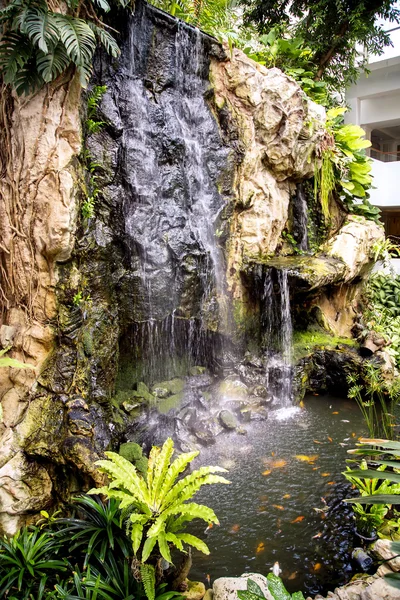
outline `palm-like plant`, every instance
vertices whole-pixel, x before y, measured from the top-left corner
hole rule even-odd
[[[53,81],[71,65],[75,66],[79,74],[82,86],[86,88],[91,72],[93,55],[98,42],[113,56],[118,56],[120,51],[114,37],[105,29],[105,25],[96,14],[97,9],[107,12],[111,8],[106,0],[93,0],[93,2],[79,2],[75,0],[66,0],[67,12],[63,14],[50,10],[47,0],[12,0],[7,6],[0,10],[0,21],[3,32],[0,42],[0,68],[5,83],[13,85],[18,94],[30,94],[47,83]],[[130,0],[116,0],[117,4],[126,7]]]
[[[198,454],[198,451],[182,454],[171,464],[174,447],[173,441],[169,438],[161,448],[153,447],[149,456],[147,473],[145,478],[138,473],[134,465],[116,453],[106,452],[107,457],[111,460],[100,460],[95,464],[111,478],[110,485],[88,492],[94,494],[102,494],[120,501],[120,508],[128,510],[133,549],[136,557],[143,563],[147,561],[158,543],[159,554],[168,562],[172,563],[170,544],[184,552],[184,544],[191,545],[207,555],[209,550],[206,544],[197,537],[181,531],[187,523],[197,517],[209,523],[219,523],[214,511],[206,506],[187,502],[203,485],[217,483],[231,483],[222,477],[213,473],[227,471],[221,467],[202,467],[177,481],[178,477]]]
[[[54,559],[60,548],[60,542],[48,531],[41,532],[38,528],[30,529],[24,528],[8,541],[6,538],[0,539],[0,598],[14,597],[20,600],[27,600],[33,597],[38,600],[42,599],[50,580],[55,580],[55,574],[66,570],[66,563],[62,560]]]
[[[113,499],[103,503],[98,496],[91,497],[82,496],[74,499],[74,506],[82,518],[75,517],[61,518],[54,521],[54,526],[63,526],[56,534],[64,545],[68,544],[70,553],[84,555],[83,568],[87,568],[93,554],[102,564],[109,550],[119,550],[124,558],[128,558],[130,554],[131,544],[121,524],[121,512],[119,508],[119,502]]]

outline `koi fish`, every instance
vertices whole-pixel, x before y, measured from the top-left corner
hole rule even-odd
[[[240,529],[240,525],[238,524],[234,524],[231,528],[229,532],[232,533],[237,533]]]
[[[262,475],[267,476],[270,474],[271,474],[272,470],[270,469],[265,470],[262,474]]]
[[[299,516],[297,517],[292,521],[290,522],[293,524],[301,522],[306,518],[303,516]]]
[[[208,534],[209,532],[213,527],[213,523],[211,521],[211,524],[210,522],[204,531],[204,534]]]
[[[272,506],[277,509],[283,511],[286,509],[281,505],[278,505],[274,504]]]
[[[341,422],[345,423],[349,423],[350,421],[346,419],[341,419]]]
[[[330,476],[330,473],[326,472],[320,474],[322,475],[320,476],[325,477]]]
[[[314,572],[318,572],[322,567],[322,564],[321,563],[317,563],[312,567]]]
[[[276,561],[272,567],[270,569],[275,576],[278,577],[282,572],[278,561]]]
[[[312,539],[317,539],[321,537],[322,536],[322,532],[318,532],[316,535],[312,536]]]
[[[318,459],[319,455],[306,455],[298,454],[300,455],[295,455],[295,458],[300,461],[309,463],[309,464],[313,463]]]
[[[260,542],[257,546],[256,550],[256,554],[258,554],[264,551],[265,550],[265,546],[264,542]]]
[[[331,481],[327,482],[327,485],[334,485],[335,483],[335,481]]]
[[[321,444],[324,442],[319,441],[314,439],[313,442],[317,444]]]
[[[332,444],[333,440],[329,435],[327,438],[329,441],[330,442],[331,442]]]
[[[339,414],[339,412],[337,411],[333,411],[332,414],[335,415]]]
[[[292,496],[289,494],[285,494],[283,497],[283,499],[288,499]]]
[[[209,586],[211,586],[211,579],[210,574],[207,574],[206,576],[206,580]]]

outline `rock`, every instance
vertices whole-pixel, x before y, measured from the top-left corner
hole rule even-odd
[[[220,383],[218,390],[218,394],[222,397],[231,400],[239,399],[243,398],[247,396],[249,391],[247,386],[239,380],[235,380],[227,379]]]
[[[119,448],[119,454],[131,462],[135,462],[137,460],[141,459],[143,455],[143,451],[141,446],[134,442],[127,442],[121,444]]]
[[[363,340],[360,346],[360,354],[366,357],[370,356],[375,353],[386,345],[387,345],[385,339],[380,336],[373,331],[367,333],[366,337]]]
[[[219,414],[219,420],[221,424],[224,428],[232,430],[237,428],[238,427],[238,423],[237,419],[233,413],[226,409],[223,409]]]
[[[373,551],[377,556],[379,560],[389,561],[386,563],[392,570],[396,572],[400,571],[400,557],[394,558],[390,561],[391,557],[396,556],[396,553],[391,550],[391,541],[384,539],[378,539],[373,546]]]
[[[252,393],[254,396],[262,398],[267,398],[268,394],[268,391],[266,387],[262,385],[258,385],[253,388]]]
[[[360,596],[360,600],[400,600],[400,590],[389,584],[385,577],[376,579],[362,591]],[[353,600],[353,598],[349,597],[349,600]]]
[[[178,409],[181,403],[183,396],[183,392],[178,393],[163,399],[160,399],[157,405],[157,411],[161,414],[166,414],[173,410]]]
[[[164,381],[157,384],[157,388],[159,388],[166,389],[169,393],[170,394],[175,395],[181,393],[184,389],[185,384],[183,379],[175,378],[168,381]]]
[[[267,600],[274,600],[268,589],[267,579],[263,575],[255,573],[247,573],[239,577],[224,577],[216,579],[213,584],[213,600],[237,600],[237,590],[247,590],[247,581],[250,577],[254,582],[258,584]]]
[[[191,581],[187,579],[186,582],[188,586],[187,590],[181,593],[187,600],[202,600],[206,593],[205,586],[202,582]]]
[[[121,405],[123,407],[124,411],[128,413],[129,414],[136,410],[136,409],[140,408],[140,403],[138,402],[127,401],[123,401]]]
[[[206,373],[206,368],[202,366],[194,366],[189,369],[190,375],[194,376],[201,375]]]
[[[211,588],[210,588],[205,591],[204,599],[202,600],[213,600],[213,592]]]
[[[158,386],[153,388],[152,389],[152,394],[157,398],[162,399],[166,398],[170,395],[170,391],[167,388]]]

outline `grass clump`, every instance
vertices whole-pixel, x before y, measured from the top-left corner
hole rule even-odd
[[[310,331],[306,330],[307,331],[298,331],[294,332],[293,340],[294,356],[296,361],[303,357],[308,355],[318,348],[329,349],[335,348],[339,345],[345,345],[351,347],[357,347],[358,345],[356,341],[350,338],[331,335],[329,332],[320,330],[314,330]]]

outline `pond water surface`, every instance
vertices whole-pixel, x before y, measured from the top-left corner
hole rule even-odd
[[[341,473],[346,467],[347,450],[353,447],[359,436],[366,433],[360,410],[354,402],[327,396],[307,396],[303,408],[285,408],[271,412],[267,421],[253,423],[246,436],[228,433],[218,436],[215,444],[203,450],[193,465],[219,465],[228,469],[231,485],[219,485],[205,486],[196,496],[195,501],[212,506],[221,523],[204,533],[204,525],[193,531],[207,542],[211,552],[208,557],[195,552],[191,579],[210,580],[223,576],[238,576],[245,572],[259,572],[267,575],[275,562],[279,562],[284,582],[290,591],[301,590],[310,594],[324,592],[347,581],[351,576],[350,556],[353,542],[353,520],[351,507],[341,502],[343,498],[353,494]]]

